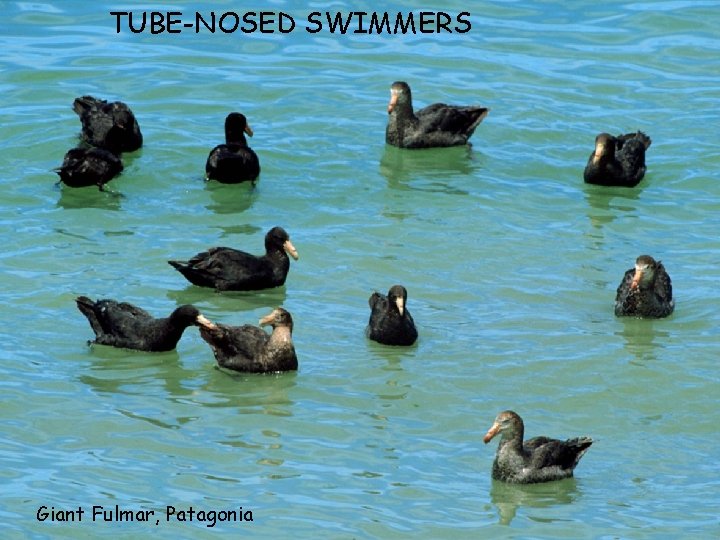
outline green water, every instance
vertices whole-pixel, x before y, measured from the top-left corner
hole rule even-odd
[[[309,34],[301,28],[289,34],[115,34],[111,10],[133,8],[133,2],[2,2],[0,143],[2,308],[0,534],[4,538],[137,537],[151,533],[165,537],[378,538],[711,538],[720,535],[718,475],[720,193],[718,131],[720,5],[710,1],[582,2],[443,3],[444,12],[471,11],[472,30],[465,34],[388,36]],[[77,294],[125,299],[162,316],[181,303],[194,303],[211,319],[231,324],[252,323],[280,303],[294,315],[299,372],[274,376],[232,376],[217,370],[212,354],[195,329],[189,329],[175,352],[152,355],[86,345],[93,332],[72,301]],[[124,100],[135,110],[146,140],[142,150],[124,157],[125,173],[109,185],[118,195],[55,186],[54,169],[77,140],[79,125],[70,103],[82,93]],[[525,418],[528,437],[590,435],[596,440],[571,480],[529,487],[505,486],[489,479],[495,444],[483,445],[481,438],[499,411],[511,407]],[[219,244],[259,252],[266,229],[285,226],[300,254],[284,288],[256,293],[219,293],[190,286],[166,262]],[[437,101],[486,105],[493,110],[473,136],[473,147],[413,152],[384,147],[384,132],[390,83],[408,80],[418,106]],[[581,175],[596,133],[637,130],[652,136],[646,179],[634,190],[584,186]],[[673,280],[677,311],[662,321],[616,319],[611,308],[620,276],[642,252],[662,259]],[[257,188],[205,184],[201,179],[208,150],[222,139],[223,117],[234,109],[247,114],[263,169]],[[404,283],[421,339],[409,349],[386,348],[364,339],[368,295]],[[252,511],[253,521],[215,525],[164,520],[168,504],[178,509]],[[412,3],[304,5],[279,1],[269,7],[301,18],[313,9],[410,11]],[[160,523],[92,522],[94,506],[155,511]],[[82,523],[39,522],[35,515],[41,506],[86,510]],[[233,2],[176,3],[183,10],[242,10]]]

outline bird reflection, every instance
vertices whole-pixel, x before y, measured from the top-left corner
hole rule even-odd
[[[387,180],[390,188],[402,190],[416,190],[434,192],[442,192],[452,194],[468,194],[465,190],[458,189],[447,181],[455,176],[470,176],[479,165],[476,155],[469,146],[463,146],[439,149],[406,150],[397,148],[387,145],[380,160],[380,172]]]
[[[223,214],[240,213],[250,208],[258,196],[258,191],[255,186],[255,182],[245,182],[241,184],[223,184],[215,182],[206,182],[206,189],[210,194],[212,202],[205,206],[210,210],[218,214]]]
[[[666,331],[653,326],[656,322],[650,319],[643,319],[631,317],[626,317],[618,320],[624,325],[621,330],[615,333],[624,337],[625,343],[625,348],[634,358],[633,363],[642,366],[657,360],[657,353],[658,343],[655,341],[667,342],[670,334]]]
[[[575,478],[569,478],[564,480],[533,484],[511,484],[493,480],[490,491],[491,501],[497,508],[499,516],[499,523],[503,525],[509,525],[515,517],[519,507],[538,508],[548,508],[553,506],[569,504],[573,503],[581,494],[577,487],[577,482]]]
[[[109,189],[100,192],[97,188],[90,187],[84,188],[63,188],[59,187],[60,192],[60,196],[57,202],[57,206],[66,210],[86,208],[95,208],[103,210],[121,210],[121,203],[125,196],[120,193]]]
[[[637,206],[636,202],[639,198],[641,191],[640,187],[631,189],[616,187],[608,187],[589,185],[585,185],[584,189],[586,198],[588,203],[588,218],[593,227],[600,228],[612,222],[619,213],[636,211]]]

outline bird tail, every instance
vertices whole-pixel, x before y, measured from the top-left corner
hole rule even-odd
[[[575,451],[576,455],[575,460],[575,464],[576,466],[584,454],[594,442],[592,438],[584,436],[567,440],[567,444],[572,447]]]
[[[87,95],[75,99],[73,103],[73,109],[79,116],[84,112],[101,105],[106,101],[100,100],[92,96]]]
[[[644,145],[645,149],[649,148],[652,142],[650,137],[648,136],[643,132],[642,131],[638,131],[636,135],[636,138]]]
[[[202,270],[194,268],[186,262],[170,260],[167,262],[179,272],[191,283],[200,286],[211,287],[215,286],[207,274],[207,273]]]

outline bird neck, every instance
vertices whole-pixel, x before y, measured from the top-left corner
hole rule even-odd
[[[291,328],[284,326],[280,327],[275,327],[270,337],[268,344],[270,346],[292,346],[292,333]]]

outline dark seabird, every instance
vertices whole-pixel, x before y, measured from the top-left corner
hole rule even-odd
[[[586,183],[608,186],[634,187],[640,182],[646,172],[645,153],[652,140],[642,132],[638,132],[621,135],[614,137],[606,133],[599,134],[595,140],[595,150],[590,156],[584,171],[584,179]]]
[[[104,190],[104,185],[120,173],[123,169],[123,164],[119,157],[111,152],[101,148],[75,148],[70,150],[65,154],[62,166],[55,170],[64,184],[71,187],[84,187],[97,185],[100,190]]]
[[[206,179],[212,179],[222,183],[237,183],[256,180],[260,172],[260,168],[258,156],[248,145],[245,135],[253,137],[253,131],[247,123],[246,117],[242,113],[233,112],[228,115],[225,121],[225,144],[218,145],[210,153],[206,162]]]
[[[410,87],[404,82],[394,82],[391,87],[391,99],[388,107],[389,119],[386,131],[386,143],[400,148],[417,148],[446,147],[466,144],[476,128],[489,112],[488,108],[472,106],[455,106],[438,103],[426,107],[415,112],[413,110]]]
[[[617,290],[615,302],[615,316],[630,316],[656,318],[666,317],[672,313],[674,308],[671,280],[664,267],[660,261],[655,261],[650,255],[641,255],[636,259],[635,267],[627,270]]]
[[[406,307],[407,295],[406,289],[400,285],[393,285],[386,296],[375,291],[369,298],[369,305],[371,309],[371,313],[368,325],[366,329],[366,335],[370,339],[386,345],[412,345],[417,339],[418,333],[411,315]]]
[[[200,326],[200,334],[210,346],[220,367],[236,371],[260,373],[297,370],[298,363],[292,339],[293,322],[290,313],[279,307],[258,322],[261,326],[272,325],[272,332],[269,336],[262,328],[253,325],[233,326],[212,323]]]
[[[290,267],[288,253],[297,261],[298,254],[286,231],[280,227],[274,227],[265,235],[265,255],[258,256],[227,247],[214,247],[196,255],[186,262],[167,261],[176,269],[185,276],[187,280],[196,285],[225,291],[230,290],[240,291],[257,290],[276,287],[284,284]]]
[[[551,481],[572,477],[574,469],[584,454],[594,441],[588,437],[579,437],[563,441],[542,436],[523,441],[524,431],[523,421],[518,414],[512,411],[505,411],[498,414],[493,425],[482,439],[486,444],[500,432],[501,438],[492,467],[492,479],[512,483],[525,484]]]
[[[81,138],[90,145],[107,149],[116,154],[137,150],[142,146],[143,138],[137,121],[133,113],[125,103],[118,101],[109,103],[105,100],[101,100],[90,96],[85,96],[74,99],[73,109],[79,115],[82,126]]]
[[[183,305],[174,310],[168,318],[155,318],[144,310],[129,303],[122,303],[109,299],[94,301],[87,297],[81,296],[76,299],[78,308],[87,318],[96,336],[94,343],[116,347],[151,352],[160,352],[174,350],[185,329],[191,325],[212,324],[193,305]]]

